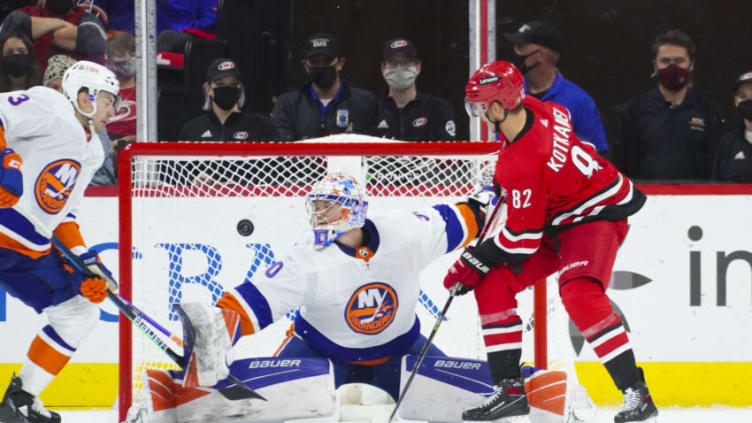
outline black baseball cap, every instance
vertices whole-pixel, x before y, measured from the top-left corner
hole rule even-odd
[[[211,82],[219,78],[226,76],[234,76],[238,78],[242,76],[235,62],[228,58],[220,58],[212,61],[208,68],[207,73],[207,81]]]
[[[520,27],[517,32],[503,34],[504,38],[513,45],[521,45],[530,43],[537,44],[555,51],[560,52],[563,50],[563,39],[560,31],[556,27],[549,23],[544,21],[535,21],[524,24]]]
[[[740,76],[739,75],[735,81],[732,91],[736,91],[740,85],[741,85],[748,82],[752,82],[752,70],[749,71],[744,73],[743,72]]]
[[[330,34],[324,33],[318,33],[313,35],[312,35],[306,40],[304,52],[304,58],[307,59],[318,55],[336,58],[336,57],[340,57],[339,52],[339,43],[337,39]]]
[[[402,38],[396,38],[387,41],[384,46],[383,53],[383,59],[387,60],[396,54],[401,53],[412,59],[417,59],[418,57],[417,50],[412,42],[406,39]]]

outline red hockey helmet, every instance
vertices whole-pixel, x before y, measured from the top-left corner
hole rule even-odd
[[[466,110],[471,117],[478,117],[487,111],[491,102],[498,101],[504,109],[510,110],[515,108],[521,103],[525,96],[524,90],[523,75],[513,64],[503,61],[496,61],[482,66],[472,75],[467,84],[465,90],[466,95],[465,100]]]

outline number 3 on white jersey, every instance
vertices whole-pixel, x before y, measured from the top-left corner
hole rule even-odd
[[[531,205],[530,200],[532,193],[531,189],[520,190],[512,190],[512,206],[517,209],[522,208],[526,208]]]

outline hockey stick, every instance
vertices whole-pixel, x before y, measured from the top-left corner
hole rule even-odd
[[[161,350],[173,360],[181,369],[186,367],[188,357],[179,354],[170,348],[149,326],[149,323],[180,345],[184,345],[182,339],[159,324],[132,304],[110,289],[109,284],[112,283],[116,286],[113,280],[105,275],[96,274],[76,255],[53,234],[50,240],[69,261],[88,277],[102,278],[108,283],[107,292],[108,297],[125,316],[148,338]],[[267,400],[230,373],[227,378],[245,391],[245,395],[232,389],[232,399],[248,399],[253,398]],[[220,393],[224,394],[221,388]]]
[[[422,362],[427,354],[429,348],[453,300],[462,286],[461,282],[457,282],[451,287],[449,297],[437,319],[429,336],[421,350],[405,385],[400,394],[392,412],[389,417],[387,423],[391,422],[406,394]],[[488,219],[488,223],[480,234],[476,243],[476,247],[482,242],[489,228],[494,225],[494,220],[499,209],[504,202],[500,198],[493,210],[490,218]]]

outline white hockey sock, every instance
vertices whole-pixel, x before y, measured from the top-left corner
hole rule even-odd
[[[31,361],[27,360],[24,364],[19,374],[22,381],[22,389],[31,394],[38,397],[43,390],[51,383],[55,376],[49,373]]]

